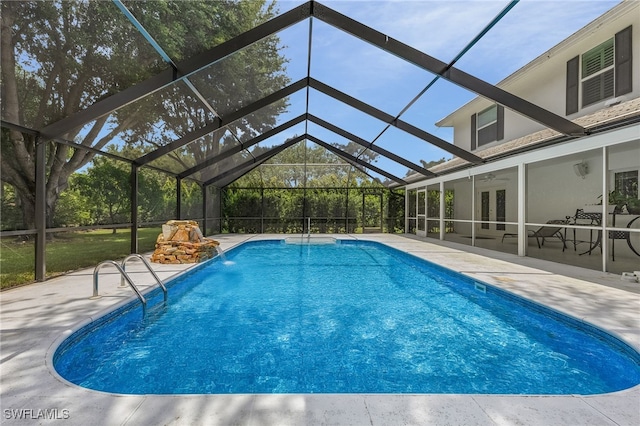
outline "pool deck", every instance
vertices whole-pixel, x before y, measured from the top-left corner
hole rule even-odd
[[[420,394],[301,394],[181,395],[115,395],[85,389],[62,380],[52,368],[51,358],[59,343],[73,331],[110,309],[135,297],[130,288],[119,288],[119,276],[115,269],[105,268],[100,272],[100,299],[91,300],[93,268],[70,273],[44,282],[0,292],[0,424],[6,425],[56,424],[75,425],[372,425],[640,425],[640,386],[616,393],[591,396],[539,396]],[[334,235],[342,239],[362,239],[378,241],[541,303],[598,326],[622,338],[640,351],[640,284],[621,281],[620,276],[444,242],[388,234]],[[213,235],[225,250],[250,239],[283,238],[283,235]],[[139,262],[131,262],[126,268],[140,288],[154,287],[153,280]],[[163,280],[184,272],[188,265],[152,265]]]

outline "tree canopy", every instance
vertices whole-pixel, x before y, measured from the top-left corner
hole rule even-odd
[[[68,116],[156,74],[169,66],[112,2],[95,2],[58,0],[47,2],[2,2],[1,52],[2,84],[2,116],[4,121],[37,130]],[[59,195],[67,186],[71,173],[89,164],[97,150],[102,150],[110,144],[137,146],[142,152],[168,143],[213,121],[213,114],[196,95],[184,95],[184,85],[175,84],[69,132],[64,138],[91,149],[75,149],[63,143],[47,144],[47,167],[46,199],[48,220],[52,220]],[[126,2],[131,12],[150,32],[172,61],[179,62],[237,35],[274,16],[277,5],[266,0],[245,2],[224,1],[180,1]],[[259,98],[287,84],[286,59],[279,54],[279,39],[270,37],[196,74],[191,84],[202,88],[202,95],[216,111],[227,111],[236,107],[228,103],[241,97]],[[19,199],[26,228],[33,228],[35,205],[35,150],[37,141],[33,133],[13,129],[2,131],[2,149],[1,153],[2,181],[13,186]],[[172,154],[171,160],[187,166],[217,153],[234,136],[216,131],[196,144],[190,144]],[[228,126],[231,133],[256,135],[274,126],[277,115],[286,109],[286,99]]]

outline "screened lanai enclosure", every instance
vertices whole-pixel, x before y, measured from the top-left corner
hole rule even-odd
[[[522,19],[537,19],[515,1],[457,3],[417,37],[410,38],[403,32],[417,15],[429,15],[434,2],[355,2],[231,1],[110,1],[2,2],[2,287],[19,284],[120,256],[152,250],[162,224],[171,219],[195,219],[206,235],[229,233],[349,233],[390,232],[442,239],[476,221],[497,221],[463,212],[445,193],[461,192],[472,184],[458,176],[440,185],[456,172],[475,176],[474,168],[494,162],[451,143],[451,130],[432,125],[444,115],[479,95],[560,134],[557,143],[587,136],[591,131],[494,85],[526,62],[525,58],[493,75],[497,58],[517,55],[517,49],[486,56],[494,40]],[[456,12],[473,15],[466,26],[444,31]],[[518,233],[518,218],[508,217],[503,230]],[[517,165],[505,170],[514,184],[519,178]],[[462,233],[476,246],[476,235],[471,231]],[[455,165],[439,171],[437,165],[453,160]],[[441,179],[419,187],[415,182]]]

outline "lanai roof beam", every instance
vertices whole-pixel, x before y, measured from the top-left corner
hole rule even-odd
[[[365,41],[381,49],[397,56],[419,67],[438,75],[449,81],[506,107],[561,133],[570,136],[583,136],[588,134],[585,128],[576,124],[571,121],[538,106],[456,68],[405,44],[335,11],[319,3],[315,3],[313,10],[314,16],[328,24]]]
[[[435,176],[435,174],[424,168],[384,149],[369,142],[361,138],[332,124],[313,115],[309,114],[308,117],[309,121],[313,122],[343,137],[375,152],[426,176],[431,177]]]
[[[268,151],[261,154],[230,169],[210,179],[204,183],[205,186],[209,186],[222,179],[249,167],[257,163],[261,163],[269,159],[280,152],[289,147],[305,139],[305,135],[301,135],[291,139],[278,146],[274,147]]]
[[[302,89],[307,86],[307,78],[304,78],[294,83],[240,109],[228,114],[221,118],[216,117],[215,122],[189,133],[188,134],[141,157],[136,160],[136,164],[140,165],[144,165],[170,152],[190,143],[197,139],[228,125],[241,118],[252,113]]]
[[[249,147],[259,143],[297,124],[303,122],[306,118],[307,115],[303,114],[254,138],[243,144],[232,147],[219,154],[204,161],[182,172],[178,176],[180,179],[185,178],[201,170],[227,158]]]
[[[435,146],[472,163],[482,163],[483,159],[475,155],[434,135],[429,133],[399,119],[359,100],[319,81],[309,77],[309,86],[329,96],[395,127],[421,139]]]
[[[311,2],[307,2],[252,29],[247,31],[196,56],[177,63],[176,68],[172,67],[144,81],[115,94],[86,108],[70,116],[44,127],[40,132],[45,138],[52,139],[64,135],[69,131],[110,113],[121,107],[136,101],[162,88],[186,77],[256,42],[303,20],[311,16]]]
[[[387,172],[361,159],[351,155],[323,141],[322,140],[311,135],[306,135],[309,140],[319,145],[341,157],[350,162],[354,162],[360,165],[384,176],[402,185],[408,184],[403,180],[390,173]]]

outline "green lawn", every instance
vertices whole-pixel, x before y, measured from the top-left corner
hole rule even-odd
[[[94,266],[106,259],[116,260],[121,259],[130,254],[130,230],[120,229],[115,234],[110,230],[101,230],[81,232],[57,233],[52,240],[47,242],[46,253],[46,276],[51,277],[82,268]],[[35,254],[33,241],[21,242],[12,237],[0,240],[0,288],[4,289],[32,282],[35,278],[34,273],[34,266]],[[156,239],[162,228],[140,228],[138,232],[140,253],[153,250]]]

